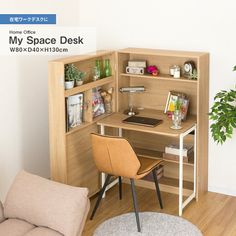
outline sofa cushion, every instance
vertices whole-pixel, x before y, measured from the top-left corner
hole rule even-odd
[[[4,211],[3,213],[3,207],[1,201],[0,202],[0,223],[5,220],[4,213],[3,215]]]
[[[87,196],[88,192],[87,188],[82,188],[74,187],[48,180],[35,175],[30,174],[22,170],[16,177],[7,195],[4,207],[4,215],[8,218],[16,218],[25,220],[35,225],[47,227],[59,232],[66,236],[76,236],[86,213],[87,202],[88,200]]]
[[[31,230],[23,236],[64,236],[58,232],[48,228],[42,227],[37,227]]]
[[[3,236],[23,236],[28,232],[34,228],[35,227],[31,224],[25,221],[16,219],[10,219],[6,220],[0,224],[0,235]]]

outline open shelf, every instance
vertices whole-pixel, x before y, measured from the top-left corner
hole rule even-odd
[[[197,83],[197,80],[192,80],[184,78],[185,77],[181,77],[178,79],[176,79],[169,75],[165,74],[161,74],[157,76],[155,76],[147,74],[142,75],[134,74],[121,73],[120,75],[126,77],[130,77],[143,78],[159,80],[171,81],[180,82]]]
[[[105,113],[105,114],[100,115],[92,119],[94,120],[91,122],[83,122],[83,123],[79,125],[67,132],[66,131],[66,135],[69,135],[80,130],[89,126],[94,123],[95,123],[104,118],[112,114],[113,113],[109,114]]]
[[[178,188],[179,186],[179,179],[171,178],[163,176],[163,177],[159,179],[159,183],[162,185],[167,185]],[[183,183],[183,188],[186,189],[192,190],[193,188],[193,182],[187,181],[184,180]]]
[[[66,135],[69,135],[82,129],[92,124],[90,123],[92,122],[84,122],[79,125],[71,129],[70,131],[66,132]]]
[[[165,162],[174,163],[179,164],[179,161],[163,159],[163,152],[159,151],[150,150],[141,148],[134,148],[134,149],[138,156],[141,156],[151,158],[159,159],[164,161]],[[190,162],[183,162],[183,165],[190,166],[194,167],[193,158],[192,159],[191,157]]]
[[[114,82],[114,78],[113,76],[109,76],[111,77],[107,77],[96,81],[94,81],[81,85],[82,86],[78,86],[68,90],[65,90],[65,97],[71,96],[76,94],[79,93],[83,92],[87,90],[101,86]]]
[[[107,114],[109,113],[105,113],[103,114],[93,118],[93,122],[95,123],[104,118],[111,115],[112,113]]]

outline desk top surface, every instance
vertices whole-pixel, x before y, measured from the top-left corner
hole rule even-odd
[[[100,125],[109,126],[107,127],[121,128],[123,129],[137,131],[149,133],[162,135],[169,136],[177,137],[181,134],[184,133],[191,128],[196,124],[196,116],[188,116],[186,121],[182,122],[181,127],[182,125],[182,129],[178,130],[171,129],[172,124],[172,120],[166,116],[167,115],[162,112],[164,111],[159,111],[146,109],[144,110],[138,112],[140,112],[137,116],[141,116],[160,119],[164,121],[163,122],[155,127],[150,127],[133,124],[129,124],[121,122],[128,117],[128,116],[122,113],[114,113],[107,117],[98,121],[97,124]]]

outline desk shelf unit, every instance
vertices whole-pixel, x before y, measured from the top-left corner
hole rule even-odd
[[[171,51],[164,50],[132,48],[128,48],[118,51],[117,59],[118,63],[117,70],[118,79],[117,80],[118,88],[132,86],[145,86],[146,91],[142,94],[132,94],[128,99],[128,95],[117,92],[117,96],[118,111],[121,112],[127,108],[129,99],[131,104],[135,107],[150,111],[148,116],[153,117],[152,109],[155,110],[164,111],[166,103],[167,97],[169,91],[175,91],[186,94],[190,101],[190,104],[186,123],[192,116],[197,126],[197,130],[196,134],[197,140],[196,152],[197,158],[197,180],[196,199],[202,193],[207,191],[208,181],[208,113],[209,109],[208,105],[209,97],[209,53],[199,52]],[[150,156],[155,152],[164,152],[165,146],[171,143],[178,144],[178,139],[161,135],[151,135],[144,132],[141,136],[139,132],[131,131],[126,131],[125,134],[134,146],[138,148],[149,150]],[[178,193],[178,189],[174,183],[178,178],[178,162],[165,160],[164,173],[165,180],[161,187],[162,191],[168,191],[174,193]],[[145,60],[148,65],[156,65],[160,71],[160,75],[154,76],[148,74],[140,75],[129,74],[125,73],[125,69],[129,60]],[[176,79],[169,75],[169,66],[176,65],[183,67],[185,61],[194,61],[198,72],[198,80],[192,80],[182,77]],[[184,189],[184,194],[189,195],[192,189],[193,175],[193,163],[183,163],[183,173],[184,179],[187,183],[187,189]],[[137,185],[155,188],[153,183],[151,184],[146,181],[137,181]],[[193,143],[193,135],[188,135],[184,141],[191,144]],[[169,186],[173,185],[173,189]],[[168,181],[168,188],[166,188]]]
[[[197,198],[202,192],[207,191],[208,179],[208,122],[209,58],[209,53],[160,50],[151,49],[127,48],[116,52],[110,51],[99,51],[95,54],[72,57],[57,60],[49,63],[49,88],[50,144],[51,176],[53,180],[68,184],[75,186],[85,186],[89,188],[90,197],[100,190],[100,175],[93,163],[92,156],[90,136],[90,132],[99,132],[97,124],[104,119],[108,118],[109,114],[105,114],[95,118],[92,117],[92,110],[91,103],[92,89],[100,86],[105,89],[112,87],[114,88],[113,101],[113,112],[122,112],[128,108],[129,101],[128,94],[118,92],[121,87],[138,86],[145,86],[146,90],[144,93],[130,95],[131,102],[135,107],[143,108],[146,116],[153,117],[154,112],[158,112],[165,118],[167,117],[163,113],[169,91],[176,91],[181,92],[187,95],[190,101],[189,112],[185,123],[194,122],[197,127],[196,131],[197,143],[196,149],[197,161]],[[123,135],[129,139],[133,145],[141,151],[143,155],[162,158],[162,154],[166,145],[170,143],[178,143],[178,139],[174,135],[156,135],[149,133],[140,134],[138,130],[134,128],[134,130],[124,130]],[[66,132],[65,111],[65,101],[66,97],[83,92],[85,96],[85,102],[89,106],[84,112],[84,122],[68,132]],[[170,161],[165,160],[164,177],[160,182],[162,191],[174,193],[178,193],[178,161]],[[87,72],[87,77],[84,85],[68,90],[64,90],[64,65],[73,63],[81,70]],[[146,60],[148,65],[156,65],[160,70],[161,74],[157,76],[147,75],[149,74],[141,75],[125,74],[125,69],[129,60]],[[169,75],[169,70],[170,66],[175,65],[183,66],[184,62],[189,60],[194,61],[198,72],[198,80],[190,80],[183,77],[179,79],[175,79]],[[93,82],[91,78],[91,70],[94,65],[96,59],[105,59],[110,58],[112,70],[112,76]],[[193,171],[193,163],[184,163],[184,185],[184,195],[189,195],[190,191],[193,187],[191,175]],[[153,183],[143,180],[136,184],[150,189],[154,187]],[[193,135],[189,135],[184,139],[188,143],[193,143]]]
[[[98,132],[96,123],[101,119],[102,119],[110,114],[103,114],[94,118],[92,110],[92,90],[96,88],[101,88],[106,90],[111,87],[115,89],[116,85],[115,70],[115,53],[111,51],[98,51],[98,52],[91,54],[65,58],[49,62],[49,121],[50,143],[51,178],[56,181],[75,186],[88,187],[91,195],[95,194],[100,187],[100,181],[99,174],[93,162],[91,149],[90,132]],[[66,121],[66,99],[70,96],[76,95],[83,92],[84,96],[83,123],[68,131]],[[86,72],[86,77],[83,84],[68,90],[64,90],[64,73],[65,65],[73,63],[79,70]],[[109,58],[111,67],[112,75],[108,77],[95,81],[92,78],[92,70],[97,59],[103,61]],[[114,97],[112,106],[114,111],[116,110],[116,96],[114,91]]]

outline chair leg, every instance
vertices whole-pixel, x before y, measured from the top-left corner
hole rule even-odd
[[[141,230],[139,218],[139,214],[137,205],[137,201],[135,189],[134,179],[130,179],[131,183],[132,194],[134,207],[136,219],[137,226],[138,232],[141,232]]]
[[[121,201],[122,197],[122,179],[120,175],[119,177],[119,198]]]
[[[96,202],[95,206],[91,215],[90,220],[92,220],[95,214],[100,202],[102,198],[103,194],[104,193],[107,186],[111,177],[112,176],[108,174],[106,178],[105,182],[102,188],[99,193],[99,195]]]
[[[160,206],[161,209],[163,209],[162,198],[161,200],[161,195],[158,182],[157,178],[156,173],[157,168],[156,168],[152,170],[152,172],[156,188],[156,191]]]

